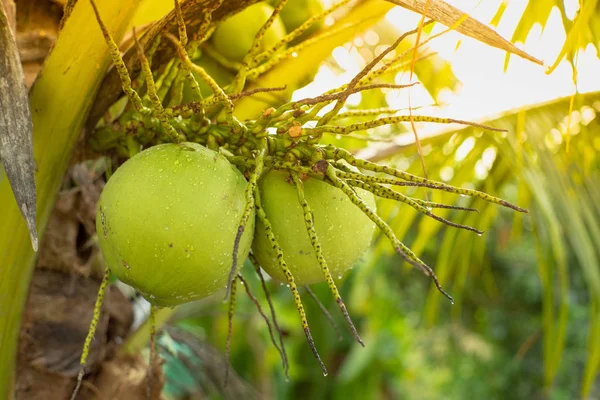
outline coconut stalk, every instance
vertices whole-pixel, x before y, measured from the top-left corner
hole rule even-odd
[[[329,36],[307,46],[298,52],[297,56],[283,61],[270,71],[258,78],[248,89],[259,87],[279,87],[288,85],[294,87],[323,60],[330,56],[333,49],[346,43],[357,35],[364,32],[385,16],[388,11],[394,7],[393,3],[377,0],[367,0],[359,3],[345,15],[338,19],[333,27],[340,26],[347,26],[347,28],[339,31],[333,35]],[[241,99],[236,103],[235,116],[242,120],[256,118],[261,114],[265,107],[264,100],[250,96]]]
[[[64,24],[52,53],[48,56],[41,73],[30,92],[29,103],[32,115],[34,157],[37,163],[36,181],[37,185],[37,215],[39,231],[43,232],[57,195],[62,178],[69,165],[72,151],[81,131],[93,100],[110,62],[106,44],[97,25],[89,23],[95,19],[89,1],[78,1]],[[0,399],[13,399],[13,392],[17,343],[26,296],[34,266],[35,254],[30,244],[27,226],[23,221],[8,180],[0,178],[0,199],[2,219],[0,226],[0,325]],[[122,38],[139,2],[135,0],[125,0],[118,2],[107,0],[97,0],[97,4],[112,35],[118,40]]]

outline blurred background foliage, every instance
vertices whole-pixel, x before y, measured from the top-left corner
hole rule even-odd
[[[412,208],[385,200],[379,202],[379,212],[402,240],[435,269],[442,283],[457,301],[451,306],[424,277],[400,261],[384,238],[376,237],[371,250],[345,278],[340,289],[367,348],[352,341],[325,284],[312,287],[332,316],[336,329],[307,294],[304,298],[315,340],[331,375],[323,378],[307,346],[290,293],[278,284],[269,283],[290,360],[290,382],[286,382],[278,354],[271,344],[267,327],[250,300],[239,287],[230,362],[240,378],[267,398],[360,398],[437,399],[441,398],[544,399],[600,398],[598,371],[600,364],[600,202],[599,175],[600,125],[595,115],[600,111],[600,92],[590,92],[501,112],[480,122],[508,130],[504,133],[493,133],[474,128],[428,130],[418,136],[428,177],[493,193],[530,210],[525,216],[479,201],[417,188],[407,193],[421,198],[479,208],[479,214],[439,209],[438,215],[487,231],[483,236],[446,227],[415,212]],[[224,349],[227,332],[227,308],[218,296],[177,308],[159,341],[167,382],[164,393],[170,399],[222,397],[218,380],[211,372],[211,362],[201,355],[198,344]],[[537,23],[544,27],[552,11],[560,15],[566,38],[555,60],[546,60],[553,70],[565,58],[577,72],[578,49],[597,48],[600,41],[600,15],[598,1],[565,2],[558,0],[528,1],[512,36],[513,42],[524,42]],[[385,162],[422,176],[423,169],[410,125],[376,129],[352,138],[332,137],[328,139],[372,160]],[[298,93],[324,81],[318,77],[341,76],[363,66],[401,33],[387,18],[382,21],[333,51],[333,56],[324,59],[314,81]],[[440,94],[452,92],[460,96],[461,83],[453,71],[452,61],[423,46],[418,51],[413,80],[418,80],[436,105],[428,110],[442,109]],[[389,89],[368,91],[349,99],[347,109],[391,107]],[[245,266],[247,283],[268,315],[268,307],[251,266]],[[409,75],[412,52],[408,53],[404,69],[385,76],[382,81],[397,83]],[[501,24],[508,2],[496,2],[499,6],[489,24]],[[336,52],[351,55],[345,58],[359,64],[350,68]],[[414,46],[414,39],[396,50],[398,54]],[[428,27],[421,41],[431,32]],[[317,63],[302,68],[317,68]]]

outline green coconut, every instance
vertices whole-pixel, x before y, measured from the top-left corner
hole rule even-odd
[[[273,7],[265,3],[258,3],[249,7],[227,19],[218,25],[211,38],[213,44],[217,51],[232,61],[241,62],[251,47],[256,34],[259,30],[270,17],[273,11]],[[285,37],[286,31],[281,18],[277,16],[270,27],[265,33],[261,42],[261,51],[268,49]]]
[[[123,164],[108,181],[101,195],[96,221],[99,244],[106,263],[117,277],[137,290],[151,303],[157,306],[173,306],[209,296],[226,286],[232,259],[233,243],[245,205],[245,193],[246,181],[240,172],[221,155],[195,143],[157,145],[141,152]],[[242,265],[249,252],[252,240],[254,215],[240,241],[238,265]]]
[[[321,0],[289,0],[282,9],[280,15],[287,32],[290,33],[299,27],[309,19],[314,16],[322,13],[325,9],[324,5]],[[311,25],[307,30],[293,41],[292,41],[291,45],[297,44],[305,40],[320,30],[323,25],[323,20],[320,20]]]
[[[322,247],[322,252],[331,273],[335,278],[340,277],[351,268],[369,247],[375,230],[375,224],[339,189],[317,179],[309,178],[304,183],[305,197],[313,213],[315,230]],[[294,277],[297,284],[302,285],[325,281],[324,275],[319,265],[306,229],[303,209],[299,203],[297,191],[294,185],[289,183],[288,174],[280,171],[270,171],[262,180],[259,186],[263,208],[273,228],[273,232],[283,251],[285,260]],[[275,279],[285,282],[285,277],[277,261],[276,255],[267,237],[264,225],[258,219],[252,247],[256,259],[267,273]],[[376,207],[375,199],[372,193],[356,188],[357,193],[374,211]]]

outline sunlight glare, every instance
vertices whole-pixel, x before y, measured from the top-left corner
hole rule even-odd
[[[439,106],[431,107],[435,102],[422,84],[408,89],[384,91],[390,108],[405,109],[408,105],[409,92],[412,107],[424,107],[418,110],[421,114],[472,120],[482,119],[512,109],[571,95],[574,91],[571,65],[564,59],[552,74],[545,74],[545,68],[511,54],[506,73],[504,69],[506,52],[496,49],[456,32],[452,31],[428,43],[428,47],[451,64],[453,72],[460,81],[456,91],[442,90],[438,96]],[[375,54],[379,54],[385,47],[376,31],[370,30],[350,44],[337,47],[331,55],[343,72],[325,65],[321,67],[313,82],[295,93],[292,98],[313,97],[325,90],[329,90],[349,82],[371,57],[371,49],[355,45],[362,42],[375,47]],[[530,31],[525,41],[516,45],[531,54],[545,61],[546,65],[551,65],[559,54],[566,37],[559,11],[555,6],[544,26],[537,24]],[[600,70],[600,60],[594,47],[590,45],[579,52],[578,69],[578,88],[581,93],[600,89],[600,81],[597,77]],[[494,16],[502,0],[451,0],[450,3],[487,24]],[[526,0],[516,0],[509,3],[495,31],[510,40],[528,3]],[[399,33],[416,26],[420,20],[420,15],[400,7],[394,7],[386,15],[385,19],[398,29]],[[418,129],[421,136],[446,128],[439,125],[426,124]],[[409,73],[405,71],[397,74],[395,80],[397,84],[409,84]],[[578,0],[570,0],[565,3],[570,17],[576,14]],[[437,23],[432,30],[434,34],[447,28]],[[360,96],[354,96],[349,100],[354,104]]]

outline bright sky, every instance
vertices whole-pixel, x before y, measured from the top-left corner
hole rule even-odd
[[[571,66],[564,60],[550,76],[546,74],[546,67],[553,64],[562,47],[566,36],[560,18],[558,10],[554,9],[543,31],[540,25],[534,25],[525,44],[516,45],[546,63],[545,68],[512,55],[506,74],[504,70],[505,52],[478,42],[455,32],[450,32],[430,42],[429,47],[451,62],[453,71],[463,85],[456,93],[444,93],[439,100],[447,105],[435,111],[435,115],[449,116],[465,119],[477,119],[519,106],[541,102],[572,94],[574,90]],[[347,48],[337,48],[333,53],[335,59],[347,72],[338,77],[326,68],[321,68],[314,83],[296,95],[302,97],[312,92],[335,87],[349,80],[362,66],[355,62],[358,54]],[[600,90],[600,62],[594,49],[590,46],[580,53],[578,63],[578,85],[581,92]],[[447,0],[452,4],[484,23],[489,23],[503,0]],[[510,0],[496,31],[509,40],[527,4],[527,0]],[[421,15],[396,7],[387,14],[386,19],[403,31],[418,24]],[[411,105],[415,106],[432,104],[433,100],[423,88],[417,86],[410,89]],[[388,100],[392,108],[404,108],[408,106],[408,90],[389,95]],[[568,0],[566,6],[570,17],[574,16],[578,6],[577,0]],[[397,76],[398,83],[408,83],[408,76]],[[432,33],[441,32],[446,28],[437,23]],[[460,39],[460,45],[457,50],[457,44]]]

